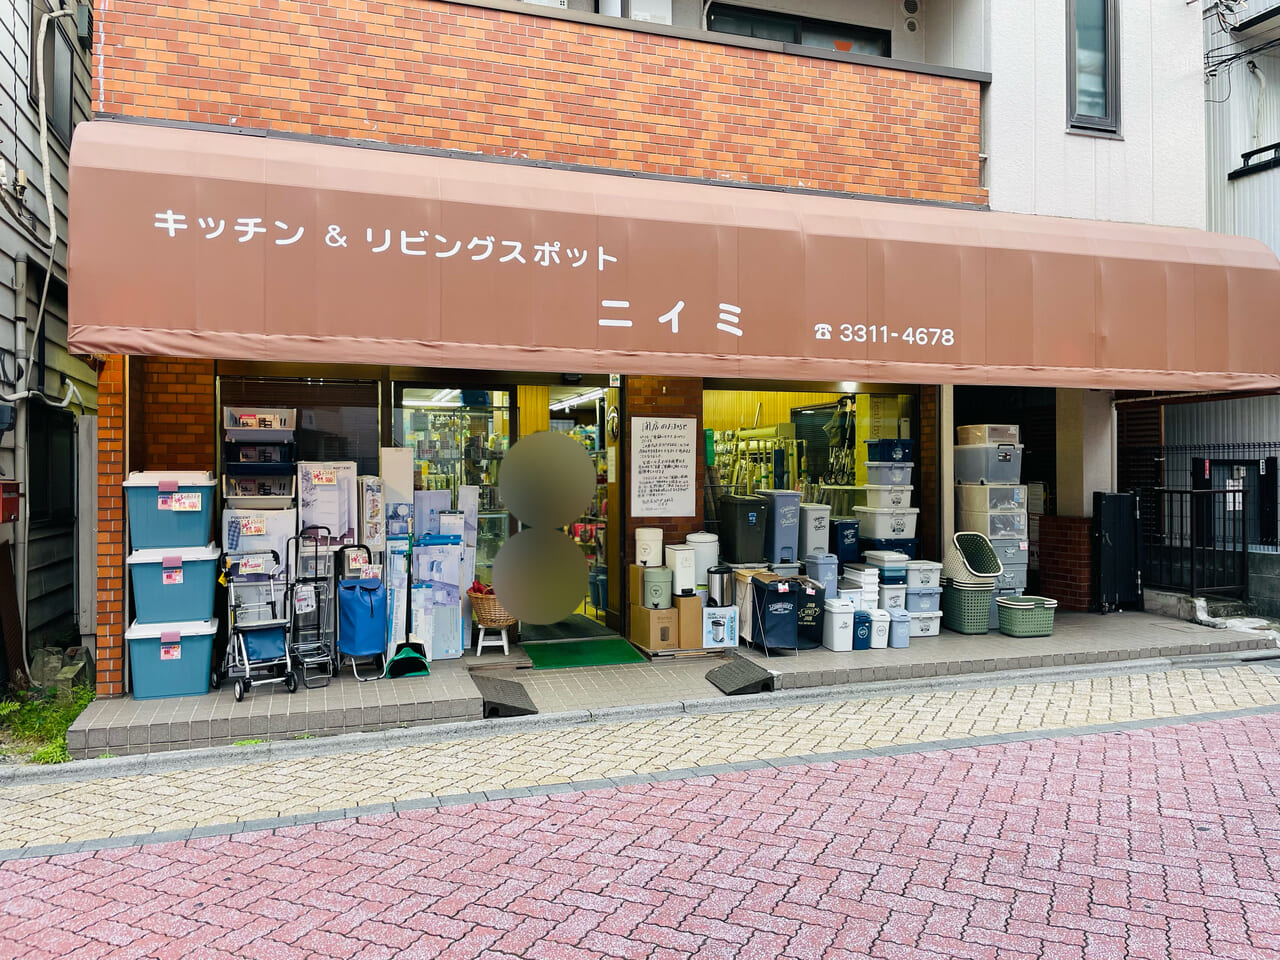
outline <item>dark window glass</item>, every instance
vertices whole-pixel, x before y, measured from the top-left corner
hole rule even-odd
[[[1117,6],[1114,0],[1072,0],[1069,6],[1068,35],[1069,124],[1074,127],[1118,133],[1119,123],[1118,40]]]
[[[745,8],[717,4],[713,4],[708,13],[708,26],[711,31],[787,43],[794,43],[833,51],[887,57],[891,55],[891,35],[889,31],[796,16],[761,12]]]

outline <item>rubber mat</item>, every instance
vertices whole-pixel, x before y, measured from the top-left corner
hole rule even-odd
[[[523,685],[518,682],[476,674],[472,674],[471,679],[481,694],[483,702],[482,712],[483,718],[511,717],[537,714],[538,710]]]
[[[774,677],[770,672],[751,661],[738,656],[729,662],[714,668],[706,674],[706,679],[728,696],[754,694],[774,690]]]
[[[549,669],[641,663],[647,662],[646,658],[627,641],[615,636],[599,639],[555,641],[522,644],[523,651],[532,662],[535,669]]]
[[[618,637],[617,632],[581,614],[574,614],[563,620],[551,625],[521,624],[520,631],[520,641],[529,642],[590,639],[600,637]]]

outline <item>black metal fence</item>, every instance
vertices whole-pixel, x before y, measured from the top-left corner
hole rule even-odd
[[[1246,489],[1234,487],[1218,489],[1148,489],[1139,491],[1139,507],[1143,544],[1143,583],[1147,586],[1186,592],[1194,596],[1209,594],[1248,598],[1248,565],[1249,495]]]
[[[1257,442],[1183,445],[1155,447],[1121,446],[1118,452],[1119,487],[1124,493],[1156,490],[1185,491],[1221,490],[1233,496],[1242,494],[1250,505],[1244,536],[1246,544],[1275,547],[1280,545],[1280,488],[1277,475],[1280,470],[1280,442]]]

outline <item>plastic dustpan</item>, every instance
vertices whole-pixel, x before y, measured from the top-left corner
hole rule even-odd
[[[428,676],[430,671],[430,664],[426,657],[412,646],[406,644],[401,646],[387,664],[385,675],[389,678]]]

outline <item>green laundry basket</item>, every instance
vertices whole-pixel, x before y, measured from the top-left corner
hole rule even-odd
[[[952,543],[945,552],[942,576],[956,584],[970,584],[993,588],[995,579],[1003,573],[1003,566],[990,541],[983,533],[960,531],[953,534]]]
[[[943,626],[952,631],[963,634],[986,634],[989,630],[990,608],[994,587],[989,585],[962,583],[944,580],[941,605]]]
[[[1013,596],[1011,597],[998,597],[996,601],[1000,632],[1005,635],[1020,638],[1043,637],[1052,635],[1053,630],[1054,612],[1058,603],[1055,599],[1032,596]]]

